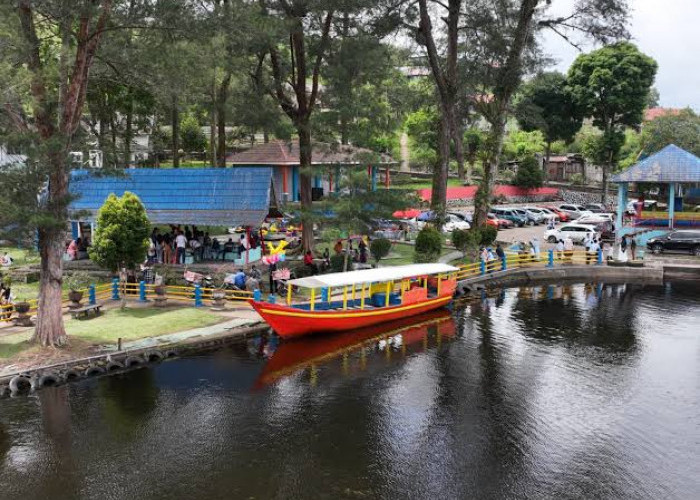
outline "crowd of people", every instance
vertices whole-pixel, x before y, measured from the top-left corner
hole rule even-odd
[[[243,255],[247,250],[258,248],[260,244],[260,239],[256,233],[249,233],[249,237],[242,233],[235,242],[231,236],[224,243],[215,237],[211,238],[208,232],[199,230],[195,225],[190,228],[187,224],[182,228],[178,225],[171,225],[169,232],[162,233],[158,228],[154,228],[151,234],[147,256],[149,263],[174,264],[185,264],[187,255],[191,255],[193,261],[217,260],[226,260],[228,255]]]

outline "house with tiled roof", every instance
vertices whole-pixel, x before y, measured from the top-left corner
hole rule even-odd
[[[648,122],[660,117],[670,115],[678,115],[682,110],[679,108],[671,108],[655,107],[646,109],[644,113],[644,122]]]
[[[348,145],[320,143],[312,144],[313,188],[314,200],[326,194],[338,191],[343,173],[349,168],[366,168],[373,187],[376,187],[380,174],[384,175],[384,181],[388,183],[389,168],[398,164],[391,156],[374,152],[368,149]],[[290,141],[274,140],[267,143],[257,144],[244,151],[227,156],[226,165],[236,167],[272,167],[272,182],[275,198],[279,201],[299,201],[299,141],[295,139]]]

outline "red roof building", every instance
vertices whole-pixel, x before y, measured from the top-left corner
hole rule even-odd
[[[644,121],[648,122],[660,117],[670,115],[676,115],[680,113],[682,109],[676,108],[671,108],[655,107],[653,108],[649,108],[645,110],[644,117]]]
[[[391,156],[374,152],[368,149],[347,145],[320,143],[313,143],[312,148],[312,165],[315,171],[313,179],[314,200],[326,193],[338,191],[344,168],[367,168],[374,189],[376,188],[379,166],[385,170],[385,182],[388,182],[388,170],[390,166],[399,164]],[[257,144],[247,150],[227,156],[226,163],[235,166],[269,166],[273,168],[273,189],[278,201],[299,201],[299,140],[295,139],[290,141],[274,140],[267,143]]]

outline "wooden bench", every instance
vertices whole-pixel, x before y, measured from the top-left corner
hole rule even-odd
[[[82,316],[85,316],[85,319],[89,317],[91,311],[93,311],[95,317],[100,314],[100,310],[104,303],[97,303],[95,304],[87,305],[76,309],[72,309],[69,311],[74,319],[78,319]]]

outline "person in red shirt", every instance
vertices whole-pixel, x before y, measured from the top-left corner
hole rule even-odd
[[[304,265],[312,272],[310,273],[315,273],[318,271],[314,262],[314,258],[312,253],[309,249],[305,254],[303,259]]]

